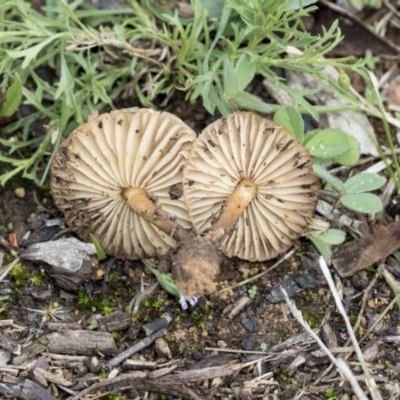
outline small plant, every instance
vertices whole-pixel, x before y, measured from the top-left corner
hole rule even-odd
[[[120,334],[118,332],[114,331],[112,332],[111,333],[112,337],[114,341],[118,341],[120,338]]]
[[[109,315],[114,311],[114,307],[113,306],[108,304],[104,304],[101,308],[101,311],[102,315]]]
[[[35,286],[41,286],[43,283],[43,276],[38,272],[34,274],[33,275],[30,279],[30,282]]]
[[[90,297],[86,292],[87,291],[81,290],[78,294],[78,305],[81,306],[85,307],[90,306],[91,302],[91,298]]]
[[[260,350],[265,352],[266,351],[267,351],[268,346],[266,346],[268,345],[264,342],[260,344]]]
[[[324,394],[326,399],[332,400],[337,398],[338,393],[337,392],[337,391],[332,388],[327,388]]]
[[[14,279],[15,280],[15,284],[18,288],[22,286],[28,279],[28,275],[25,267],[20,263],[18,263],[11,269],[10,274]]]
[[[110,272],[108,276],[108,280],[111,282],[117,282],[121,280],[121,277],[119,273],[115,271],[111,271],[113,272]]]
[[[257,294],[258,289],[256,285],[254,285],[249,289],[248,290],[248,294],[250,298],[250,299],[254,299],[254,298]]]

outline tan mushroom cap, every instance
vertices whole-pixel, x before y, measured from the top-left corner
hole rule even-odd
[[[116,111],[90,117],[89,122],[77,128],[59,147],[52,164],[51,190],[57,206],[65,215],[69,225],[83,240],[89,240],[91,233],[97,238],[107,254],[114,255],[121,258],[134,259],[158,256],[166,253],[176,243],[171,237],[134,212],[124,199],[122,193],[124,189],[130,188],[143,193],[154,202],[186,228],[191,225],[182,194],[182,168],[196,134],[178,118],[169,113],[136,108]]]
[[[195,141],[187,163],[184,169],[184,194],[191,220],[197,232],[201,233],[213,227],[231,230],[229,236],[223,241],[221,249],[227,256],[235,256],[252,261],[261,261],[273,258],[293,245],[294,241],[302,234],[314,212],[319,195],[320,182],[313,172],[310,154],[285,128],[252,112],[238,112],[218,120],[207,127]],[[234,218],[227,214],[237,214]],[[233,211],[225,212],[228,208]]]

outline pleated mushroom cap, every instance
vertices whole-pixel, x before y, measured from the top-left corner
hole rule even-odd
[[[157,204],[186,228],[191,225],[186,206],[182,197],[182,168],[196,134],[178,118],[168,112],[159,112],[148,109],[130,109],[114,111],[89,118],[89,122],[77,128],[60,146],[54,158],[51,169],[51,191],[57,206],[65,215],[69,226],[84,240],[89,240],[91,233],[97,238],[107,254],[126,259],[134,259],[159,256],[166,253],[170,247],[175,246],[175,240],[138,215],[128,206],[121,194],[123,189],[131,187],[144,189],[151,200]]]
[[[184,194],[191,220],[198,233],[203,233],[212,227],[218,220],[228,199],[241,182],[254,184],[256,194],[237,221],[235,227],[223,242],[221,250],[228,256],[235,256],[252,261],[261,261],[273,258],[293,245],[296,240],[303,232],[314,212],[319,195],[320,185],[319,180],[313,172],[310,154],[285,128],[252,112],[238,112],[218,120],[205,128],[194,143],[187,163],[183,171]]]

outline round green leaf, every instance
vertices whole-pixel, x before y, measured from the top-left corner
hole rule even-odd
[[[346,152],[349,148],[349,144],[348,135],[341,131],[336,129],[326,129],[317,133],[311,140],[307,142],[306,146],[309,150],[311,155],[317,157],[323,158],[325,159],[335,157]]]
[[[348,194],[364,192],[373,190],[377,189],[381,187],[385,184],[386,180],[384,177],[382,177],[375,173],[363,172],[348,179],[344,184],[346,190]]]
[[[351,165],[355,163],[359,158],[360,155],[359,144],[358,140],[354,137],[350,135],[348,135],[348,142],[349,146],[348,150],[341,154],[333,158],[334,161],[343,165]]]
[[[373,213],[380,212],[383,208],[382,202],[379,197],[373,194],[369,193],[360,193],[358,194],[349,194],[342,196],[340,200],[342,204],[348,208],[359,212],[368,213]]]

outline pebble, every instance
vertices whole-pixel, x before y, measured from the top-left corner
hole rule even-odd
[[[257,332],[259,329],[259,327],[257,323],[254,318],[250,317],[244,317],[246,318],[242,318],[241,322],[245,329],[252,333]]]
[[[21,198],[21,199],[25,197],[26,193],[25,194],[25,189],[23,187],[19,187],[15,189],[14,192],[17,197]]]
[[[241,342],[241,348],[244,350],[250,350],[248,351],[254,350],[257,348],[258,344],[256,340],[249,338],[245,339]]]
[[[305,289],[310,289],[314,288],[317,280],[315,275],[311,274],[297,274],[293,276],[294,281],[302,288]]]
[[[270,302],[272,303],[276,303],[281,301],[284,300],[284,296],[280,288],[281,287],[285,290],[289,298],[303,290],[294,280],[293,277],[291,277],[277,285],[271,290],[270,294],[266,295],[266,299]]]
[[[196,362],[198,362],[202,360],[203,358],[203,356],[201,352],[199,351],[193,351],[191,355],[191,359]]]

